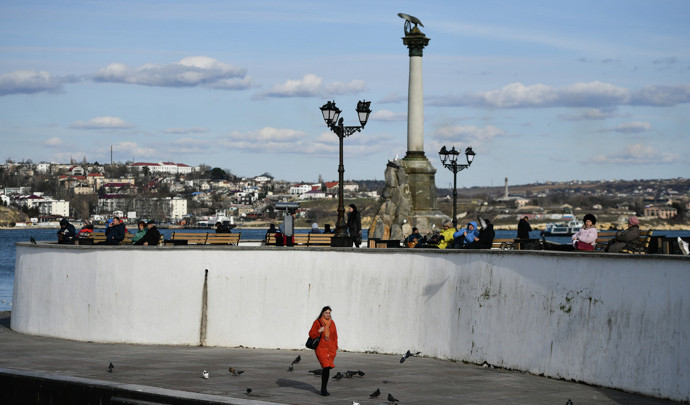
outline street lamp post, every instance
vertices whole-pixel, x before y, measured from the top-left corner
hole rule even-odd
[[[367,101],[358,101],[356,109],[361,126],[343,126],[343,118],[339,118],[341,110],[336,107],[335,101],[329,101],[321,107],[320,107],[324,120],[331,131],[335,133],[339,139],[339,164],[338,168],[339,178],[337,219],[335,231],[332,242],[332,246],[351,246],[351,240],[349,244],[345,220],[344,219],[344,197],[343,190],[344,176],[343,153],[343,139],[361,130],[366,125],[371,111],[369,107],[371,102]]]
[[[449,152],[444,144],[439,153],[442,165],[452,171],[454,176],[453,191],[453,202],[452,219],[453,227],[457,229],[457,216],[456,212],[457,198],[457,173],[467,168],[471,165],[475,155],[471,147],[466,148],[465,153],[467,164],[457,163],[457,160],[460,152],[456,150],[454,146]]]

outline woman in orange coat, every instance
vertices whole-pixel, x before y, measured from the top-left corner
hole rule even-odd
[[[322,368],[322,378],[321,395],[326,396],[330,395],[326,389],[330,373],[330,369],[334,368],[334,360],[338,347],[338,338],[336,326],[331,317],[331,307],[325,306],[321,311],[319,316],[314,322],[309,332],[309,337],[313,339],[320,336],[320,340],[318,346],[314,351]]]

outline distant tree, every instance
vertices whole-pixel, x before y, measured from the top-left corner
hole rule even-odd
[[[227,180],[229,177],[228,173],[224,170],[220,168],[216,167],[210,171],[210,176],[212,180]]]

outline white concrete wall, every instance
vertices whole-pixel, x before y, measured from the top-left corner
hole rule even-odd
[[[477,252],[355,249],[243,248],[33,246],[18,244],[11,327],[18,332],[87,341],[260,347],[265,348],[303,348],[308,329],[323,305],[332,305],[342,350],[399,353],[412,349],[433,357],[493,365],[688,402],[690,394],[690,257],[619,256],[594,253],[522,252],[489,251]],[[205,272],[208,268],[206,330],[202,334],[202,296]]]

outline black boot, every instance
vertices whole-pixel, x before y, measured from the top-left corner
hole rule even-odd
[[[328,393],[326,388],[328,381],[330,373],[330,369],[329,367],[325,367],[322,371],[322,376],[321,395],[323,396],[327,396],[331,395]]]

